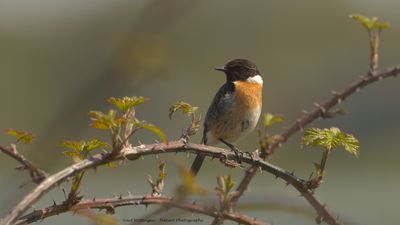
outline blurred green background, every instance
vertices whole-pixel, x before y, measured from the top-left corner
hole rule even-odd
[[[171,139],[177,138],[188,122],[187,118],[177,114],[172,121],[168,119],[168,107],[179,99],[200,107],[204,115],[215,92],[224,81],[224,76],[212,69],[234,58],[249,58],[257,64],[264,79],[264,111],[285,115],[286,123],[276,126],[276,133],[300,116],[303,109],[312,109],[313,103],[327,99],[331,90],[339,90],[367,71],[369,52],[367,33],[361,26],[348,18],[348,14],[357,13],[379,17],[392,23],[392,29],[383,32],[381,39],[380,69],[400,63],[399,41],[400,37],[400,1],[391,0],[285,1],[194,0],[76,1],[52,1],[48,0],[26,1],[1,0],[0,5],[0,129],[13,128],[35,132],[37,138],[31,145],[18,147],[20,151],[48,172],[55,173],[72,162],[61,154],[65,149],[59,145],[61,140],[100,138],[108,141],[108,136],[103,132],[89,128],[88,110],[105,110],[110,106],[105,100],[111,96],[140,95],[150,97],[150,101],[138,108],[138,117],[160,126]],[[398,175],[400,155],[398,140],[400,133],[400,80],[391,78],[372,85],[351,97],[340,106],[349,110],[347,115],[324,121],[315,121],[311,126],[322,127],[336,126],[358,137],[361,143],[361,157],[357,159],[342,151],[335,152],[329,162],[326,182],[317,191],[317,196],[348,224],[398,224],[400,179]],[[313,224],[315,213],[294,189],[264,172],[255,179],[238,210],[274,224]],[[103,168],[88,172],[83,184],[82,194],[86,197],[111,197],[115,194],[145,194],[150,192],[146,179],[147,174],[157,175],[158,158],[148,157],[143,160],[126,163],[115,169]],[[4,216],[19,200],[35,186],[31,183],[17,188],[30,180],[27,173],[15,171],[16,162],[4,155],[0,155],[0,215]],[[271,158],[272,162],[307,179],[313,168],[312,162],[318,161],[321,151],[299,149],[300,134],[296,134]],[[231,174],[238,183],[244,171],[225,168],[216,161],[208,161],[198,177],[199,182],[210,189],[209,199],[215,199],[216,175]],[[173,194],[176,186],[180,183],[176,165],[177,160],[191,162],[194,156],[179,155],[159,155],[167,161],[166,194]],[[85,218],[64,214],[44,220],[42,224],[91,224]],[[116,215],[121,221],[125,218],[141,218],[154,208],[138,207],[119,208]],[[63,200],[62,184],[34,206],[40,208]],[[257,133],[253,133],[237,144],[240,148],[251,151],[257,148]],[[211,222],[211,218],[175,211],[170,211],[162,217],[203,218],[205,224]],[[144,130],[131,141],[150,143],[158,137]],[[13,140],[2,133],[0,143],[6,145]],[[191,141],[199,142],[201,134],[197,134]]]

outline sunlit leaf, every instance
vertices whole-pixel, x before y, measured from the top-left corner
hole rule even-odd
[[[87,141],[87,142],[83,140],[79,141],[69,141],[65,140],[61,142],[61,145],[68,148],[72,149],[72,151],[64,151],[63,154],[72,157],[75,162],[77,162],[87,158],[89,152],[95,149],[100,147],[109,148],[110,146],[109,144],[104,142],[97,139],[92,139],[94,140]]]
[[[382,30],[386,29],[390,27],[390,23],[386,22],[378,22],[378,18],[377,17],[373,17],[369,18],[365,16],[357,14],[352,14],[354,15],[349,15],[349,17],[357,21],[358,22],[365,28],[369,31],[376,30]]]
[[[172,105],[169,110],[169,118],[171,119],[173,114],[178,110],[181,110],[183,114],[189,116],[196,112],[198,109],[199,108],[191,105],[191,104],[181,101]]]
[[[7,129],[6,133],[17,138],[17,142],[21,141],[21,142],[25,144],[29,144],[34,138],[35,137],[32,133],[23,131],[15,130],[17,129],[13,129],[9,128],[11,129]]]
[[[90,117],[92,122],[91,125],[94,128],[107,130],[116,128],[120,126],[126,122],[124,118],[120,117],[116,117],[116,112],[117,111],[110,109],[107,115],[102,112],[98,111],[90,111],[89,113],[89,117]]]
[[[110,148],[111,147],[110,144],[107,143],[97,139],[94,139],[90,141],[85,144],[85,150],[89,151],[100,147]]]
[[[278,115],[274,115],[270,113],[265,113],[264,116],[264,127],[269,127],[276,123],[280,123],[284,121],[284,118],[282,116]]]
[[[65,140],[61,142],[61,145],[65,147],[70,148],[76,151],[83,151],[84,147],[86,143],[86,142],[82,140],[80,141],[71,141]]]
[[[120,98],[111,97],[108,101],[116,106],[122,113],[126,113],[129,110],[146,101],[148,99],[146,98],[141,96],[139,97],[134,96],[130,97],[126,97]]]
[[[329,151],[335,148],[343,147],[346,151],[356,156],[360,155],[359,154],[359,142],[353,135],[342,132],[341,130],[335,127],[328,129],[310,128],[306,130],[302,140],[302,145],[314,147],[318,146],[323,148]]]
[[[164,132],[159,128],[152,124],[146,123],[144,123],[139,126],[143,128],[151,131],[158,135],[163,141],[163,142],[168,143],[168,139]]]

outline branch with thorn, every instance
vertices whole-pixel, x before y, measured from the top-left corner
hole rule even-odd
[[[126,206],[149,205],[161,205],[168,208],[176,208],[195,213],[203,214],[212,217],[216,217],[218,212],[212,207],[203,206],[191,203],[179,202],[170,197],[162,196],[136,196],[129,195],[125,196],[120,196],[113,198],[82,199],[82,200],[71,208],[67,208],[64,204],[54,204],[42,209],[37,209],[15,221],[14,224],[19,225],[32,223],[43,219],[52,216],[70,211],[73,212],[79,212],[79,210],[96,209],[105,210],[108,212],[115,212],[109,210],[110,208],[114,209],[118,207]],[[251,217],[235,212],[221,212],[224,218],[241,224],[256,225],[268,225],[268,224]]]
[[[20,164],[22,164],[15,169],[21,170],[25,170],[29,171],[29,173],[32,179],[32,181],[36,183],[36,184],[40,184],[42,181],[48,177],[48,174],[44,171],[39,168],[17,151],[16,145],[14,144],[10,144],[12,145],[8,148],[4,146],[0,145],[0,151],[11,157],[20,163]]]

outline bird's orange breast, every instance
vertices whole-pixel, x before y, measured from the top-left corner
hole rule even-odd
[[[235,99],[237,104],[242,106],[246,108],[250,108],[257,107],[261,108],[262,104],[262,84],[250,82],[242,81],[236,81],[235,84],[236,97]]]

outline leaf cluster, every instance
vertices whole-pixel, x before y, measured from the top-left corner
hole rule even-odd
[[[13,136],[17,138],[17,141],[15,142],[20,142],[20,141],[24,144],[29,144],[35,137],[32,133],[24,131],[21,131],[16,129],[8,128],[6,132],[7,134]]]
[[[118,98],[112,97],[107,101],[114,105],[115,109],[110,109],[107,114],[99,111],[90,111],[89,116],[92,122],[90,126],[97,129],[108,130],[111,132],[112,138],[112,145],[113,151],[117,152],[121,150],[123,146],[129,146],[129,139],[132,135],[132,134],[141,129],[145,129],[151,131],[156,134],[166,143],[168,142],[168,139],[162,130],[156,126],[143,120],[138,119],[136,116],[136,107],[141,104],[145,102],[148,98],[142,97],[131,96],[133,97],[126,97]]]
[[[322,129],[316,128],[310,128],[306,130],[304,135],[302,139],[302,146],[318,147],[316,146],[321,147],[328,151],[330,151],[333,149],[342,147],[348,152],[352,154],[358,158],[359,152],[359,142],[353,135],[342,132],[339,128],[333,127],[328,129],[326,128]]]
[[[360,23],[363,27],[369,31],[377,30],[379,31],[390,28],[390,23],[386,21],[384,22],[378,22],[378,17],[371,17],[371,18],[358,14],[351,14],[353,15],[349,15],[349,17]]]
[[[75,162],[77,162],[87,158],[90,152],[98,148],[102,147],[107,148],[111,148],[110,144],[107,143],[97,139],[92,139],[94,140],[86,141],[83,140],[79,141],[70,141],[66,140],[62,141],[61,145],[70,149],[71,150],[65,151],[62,153],[66,155],[72,157]]]
[[[191,105],[191,104],[181,101],[179,101],[171,106],[169,110],[169,118],[171,119],[173,115],[176,111],[181,110],[184,115],[189,116],[193,115],[198,109],[199,108]]]

